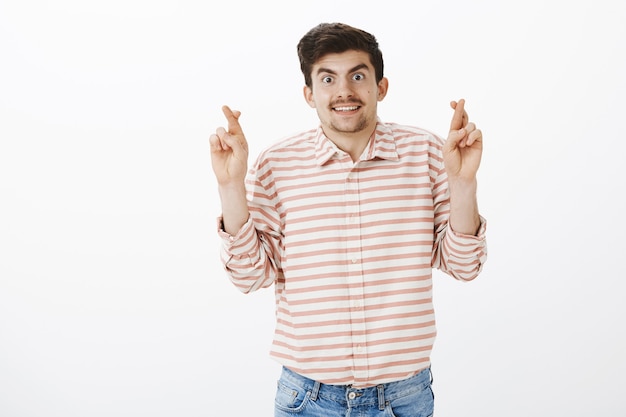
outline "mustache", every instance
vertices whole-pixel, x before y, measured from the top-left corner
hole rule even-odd
[[[363,106],[363,102],[362,101],[357,99],[356,100],[352,99],[354,100],[339,100],[335,102],[331,103],[330,107],[332,108],[342,106]]]

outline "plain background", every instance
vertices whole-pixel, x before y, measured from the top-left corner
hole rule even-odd
[[[435,296],[439,333],[433,356],[437,416],[626,416],[624,385],[626,341],[624,179],[626,71],[626,16],[617,1],[391,1],[239,2],[112,0],[106,2],[0,0],[0,416],[41,417],[272,415],[277,366],[268,356],[274,317],[272,289],[242,296],[228,281],[219,263],[215,219],[221,213],[208,151],[208,136],[225,122],[219,107],[224,103],[242,111],[241,121],[251,146],[251,160],[271,142],[316,125],[316,114],[304,101],[295,44],[306,31],[321,21],[343,21],[374,33],[381,44],[391,91],[378,108],[384,120],[417,125],[446,136],[452,112],[448,101],[465,97],[469,115],[484,132],[485,150],[479,176],[480,209],[488,221],[489,259],[480,278],[465,285],[435,271]]]

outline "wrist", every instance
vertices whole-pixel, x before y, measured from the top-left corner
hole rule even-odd
[[[477,191],[477,181],[475,177],[467,179],[465,178],[453,178],[448,178],[448,186],[451,194],[457,194],[466,196],[475,195]]]
[[[221,201],[222,211],[222,227],[224,231],[233,236],[237,234],[240,229],[247,221],[249,217],[249,212],[247,202],[245,184],[243,182],[217,186]]]
[[[218,184],[218,192],[220,197],[222,201],[237,200],[246,199],[246,192],[245,183],[242,181],[238,182],[234,182],[226,184]]]

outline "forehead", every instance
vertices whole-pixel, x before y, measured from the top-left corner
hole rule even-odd
[[[354,68],[361,66],[361,71],[364,64],[369,70],[373,70],[372,63],[371,65],[369,54],[363,51],[350,50],[339,53],[330,53],[323,56],[315,62],[312,69],[312,73],[315,74],[322,71],[331,71],[335,73],[343,73],[351,71]]]

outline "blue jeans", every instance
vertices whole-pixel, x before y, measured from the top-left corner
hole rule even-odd
[[[404,380],[361,389],[353,388],[349,386],[327,385],[311,380],[283,367],[278,383],[275,401],[275,417],[429,417],[433,415],[434,405],[434,397],[431,387],[431,373],[429,368],[408,379]]]

